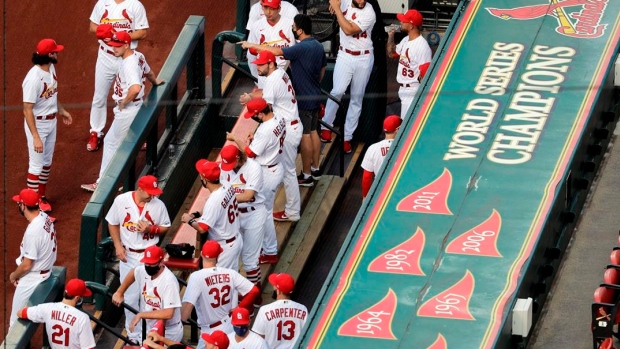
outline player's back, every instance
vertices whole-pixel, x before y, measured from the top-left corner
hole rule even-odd
[[[293,348],[306,322],[308,313],[307,308],[302,304],[289,300],[278,300],[270,304],[264,306],[259,309],[252,331],[265,336],[265,338],[271,349],[286,349]]]
[[[66,348],[73,349],[82,349],[95,347],[95,342],[90,325],[90,321],[87,315],[74,307],[58,302],[60,303],[45,303],[28,309],[28,318],[34,322],[45,323],[51,349],[62,349]]]

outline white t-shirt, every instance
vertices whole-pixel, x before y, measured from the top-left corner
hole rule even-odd
[[[44,116],[58,112],[57,106],[58,86],[54,64],[49,64],[49,72],[42,70],[38,65],[34,65],[29,71],[24,79],[22,84],[23,96],[23,102],[34,104],[33,109],[34,116]]]
[[[262,96],[265,101],[273,106],[274,114],[283,118],[288,123],[298,119],[299,122],[299,115],[297,103],[294,90],[289,76],[283,69],[278,68],[263,80],[259,80],[259,86],[262,90]]]
[[[96,4],[90,16],[90,21],[96,24],[111,24],[116,31],[126,31],[130,33],[137,30],[150,28],[148,22],[145,9],[142,3],[137,0],[126,0],[118,3],[114,0],[99,0]],[[130,48],[135,49],[138,45],[138,41],[132,40]],[[111,50],[111,47],[105,44],[103,40],[99,40],[99,44]]]
[[[263,306],[259,309],[253,326],[252,331],[260,335],[264,335],[267,342],[271,349],[290,349],[294,348],[297,341],[307,320],[308,311],[304,305],[290,300],[278,300],[270,304]]]
[[[229,343],[228,349],[270,349],[266,341],[260,336],[250,331],[247,337],[244,338],[241,342],[237,342],[234,332],[229,334],[228,333]]]
[[[227,268],[217,267],[212,267],[199,270],[192,273],[189,277],[186,290],[183,298],[183,302],[188,302],[194,305],[198,319],[198,324],[202,327],[210,325],[227,317],[232,310],[238,306],[238,295],[246,295],[254,287],[254,284],[235,271]]]
[[[247,41],[251,43],[280,48],[289,47],[295,45],[296,41],[292,32],[293,19],[287,17],[281,16],[278,22],[273,26],[267,22],[266,17],[252,23],[250,29]],[[277,66],[285,70],[288,67],[289,61],[285,60],[282,56],[276,56]]]
[[[238,203],[239,208],[244,208],[258,205],[264,203],[264,196],[262,192],[263,182],[262,168],[254,159],[248,158],[247,159],[243,166],[236,173],[234,170],[228,171],[222,171],[220,178],[221,182],[226,183],[234,188],[236,194],[240,194],[245,192],[245,190],[254,190],[254,197],[250,202]]]
[[[144,265],[140,265],[134,269],[134,274],[140,293],[140,312],[145,312],[164,309],[175,308],[172,318],[166,321],[165,328],[177,326],[181,320],[181,316],[180,312],[181,304],[179,285],[175,275],[165,266],[164,271],[154,280],[146,273]],[[156,324],[156,319],[146,320],[147,329],[151,328]]]
[[[260,0],[250,7],[249,18],[246,26],[246,30],[250,30],[252,23],[258,20],[266,18],[264,12],[262,8],[261,2]],[[281,5],[280,16],[292,19],[298,14],[299,14],[298,10],[295,6],[290,3],[286,1],[281,1]]]
[[[361,33],[351,36],[346,35],[342,29],[340,29],[340,44],[343,48],[355,51],[368,50],[373,50],[373,45],[371,37],[371,32],[376,21],[376,16],[372,6],[367,2],[362,10],[352,6],[352,0],[346,0],[341,2],[341,9],[346,20],[355,24],[361,29]]]
[[[368,149],[364,157],[361,167],[365,170],[377,174],[389,150],[392,143],[393,139],[385,139],[381,141],[371,145]]]
[[[199,223],[203,223],[209,226],[208,235],[208,239],[218,241],[231,239],[237,235],[239,231],[238,210],[238,204],[236,198],[235,191],[233,187],[227,185],[223,185],[211,193],[204,206],[201,217],[198,220]]]
[[[255,160],[262,166],[269,166],[279,164],[280,160],[280,156],[286,135],[286,121],[282,118],[278,117],[274,112],[274,117],[267,121],[260,124],[256,130],[252,142],[249,146],[250,150],[256,155]]]
[[[90,324],[90,320],[87,314],[71,306],[60,302],[56,303],[46,303],[27,308],[27,318],[33,322],[38,323],[45,323],[46,331],[51,349],[80,349],[95,348],[96,344]]]
[[[140,210],[133,197],[135,192],[131,191],[120,195],[116,197],[112,205],[105,218],[110,225],[120,225],[120,238],[123,245],[127,248],[142,250],[159,242],[159,235],[154,235],[147,233],[137,233],[137,224],[141,221],[147,221],[152,225],[156,225],[164,227],[170,227],[171,223],[165,204],[157,197],[153,197],[151,201],[146,203],[144,207]]]
[[[396,47],[395,51],[399,56],[399,63],[397,73],[397,82],[401,84],[408,84],[419,83],[420,71],[419,67],[425,63],[429,63],[432,59],[432,52],[426,40],[421,36],[418,37],[410,41],[406,35]]]
[[[53,267],[57,257],[57,238],[54,225],[48,215],[41,211],[29,224],[24,234],[20,247],[20,255],[16,260],[16,264],[20,266],[24,257],[34,261],[30,272],[37,272],[49,270]]]

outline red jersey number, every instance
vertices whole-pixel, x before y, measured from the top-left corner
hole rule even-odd
[[[402,76],[409,77],[409,78],[413,78],[415,74],[413,70],[405,68],[402,68],[402,73],[401,71]]]
[[[215,287],[210,289],[208,294],[213,296],[213,300],[210,304],[212,308],[216,308],[230,303],[230,298],[231,288],[229,285],[225,285],[220,289]]]
[[[277,324],[278,331],[277,335],[277,339],[278,341],[283,340],[292,340],[295,336],[295,322],[294,322],[290,320],[285,320],[287,321],[279,321]]]
[[[230,224],[234,223],[235,220],[238,215],[238,204],[235,198],[233,201],[231,205],[229,205],[228,210],[228,219]]]
[[[353,36],[355,39],[366,38],[368,37],[368,35],[366,31],[363,32],[358,34],[357,34]]]
[[[64,328],[60,325],[59,324],[55,324],[52,328],[53,332],[51,334],[51,339],[53,343],[67,347],[69,346],[70,330],[70,328]]]

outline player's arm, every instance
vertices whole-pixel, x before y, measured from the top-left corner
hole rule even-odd
[[[96,33],[98,25],[99,24],[91,21],[89,24],[89,31],[94,34]]]
[[[136,325],[143,319],[167,320],[171,319],[173,317],[175,308],[166,308],[164,309],[160,309],[151,311],[141,312],[137,313],[131,322],[129,328],[132,332]]]
[[[245,104],[252,100],[253,99],[258,98],[262,98],[263,96],[263,91],[262,89],[258,89],[250,93],[245,93],[240,96],[239,101],[241,104]]]
[[[11,283],[14,283],[29,272],[30,272],[34,264],[34,260],[24,257],[23,258],[21,263],[10,275],[10,279]]]
[[[227,140],[235,142],[241,152],[244,152],[248,157],[252,158],[256,157],[257,154],[253,153],[249,147],[238,137],[232,133],[227,132],[226,134],[226,138]]]
[[[386,51],[388,58],[397,58],[398,56],[396,53],[396,46],[394,36],[394,32],[395,32],[392,28],[388,33],[388,38],[386,46]]]
[[[130,33],[130,36],[132,40],[132,42],[134,41],[143,40],[147,35],[147,29],[149,28],[145,28],[143,29],[138,29]]]
[[[151,82],[154,86],[158,86],[164,84],[165,82],[163,79],[159,78],[157,78],[155,74],[151,69],[148,74],[146,76],[147,80]]]
[[[120,225],[116,225],[108,224],[108,228],[111,239],[112,238],[115,249],[115,252],[118,259],[124,262],[127,262],[126,255],[126,250],[121,241],[120,236]]]
[[[375,176],[374,172],[368,171],[369,170],[364,170],[363,174],[362,183],[362,195],[364,199],[367,195],[372,185]]]
[[[182,302],[181,313],[181,319],[184,323],[185,322],[191,317],[191,314],[194,308],[194,305],[190,302]]]
[[[254,198],[255,192],[254,190],[250,189],[246,189],[241,193],[237,194],[236,197],[237,201],[241,203],[250,202]]]
[[[239,303],[239,307],[241,307],[247,309],[252,312],[254,311],[254,300],[259,296],[261,291],[260,290],[255,284],[250,291],[246,294],[242,295],[244,296],[241,302]]]
[[[59,103],[57,103],[58,114],[59,113],[62,117],[63,115],[63,123],[67,125],[70,125],[72,122],[72,117],[70,113]]]
[[[124,300],[124,294],[129,287],[135,282],[135,269],[134,267],[127,275],[117,290],[114,294],[112,298],[112,302],[117,306],[120,306],[121,304]]]
[[[179,343],[170,339],[160,335],[156,332],[153,331],[148,334],[147,333],[147,338],[143,341],[143,345],[145,345],[151,348],[152,349],[164,349],[169,346],[176,344],[178,344]],[[158,343],[162,343],[163,345],[158,344]]]
[[[362,31],[358,25],[354,23],[348,21],[345,17],[340,6],[341,4],[341,0],[329,0],[330,5],[330,9],[336,17],[337,20],[340,27],[347,36],[352,36],[361,33]]]
[[[253,49],[257,51],[257,52],[268,51],[272,53],[276,56],[283,56],[284,54],[283,50],[281,48],[264,45],[257,44],[246,41],[242,41],[237,43],[237,44],[242,46],[243,49]]]
[[[27,126],[29,130],[33,137],[34,150],[37,152],[43,152],[43,144],[38,133],[36,126],[35,117],[33,111],[34,107],[34,103],[23,102],[23,111]]]
[[[142,87],[140,84],[134,84],[129,87],[127,94],[123,100],[122,103],[123,106],[129,103],[135,99],[139,93]]]

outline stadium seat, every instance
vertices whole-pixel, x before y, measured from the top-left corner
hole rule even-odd
[[[610,261],[612,265],[620,265],[620,249],[614,248],[610,256]]]
[[[613,337],[618,335],[612,331],[614,326],[618,321],[618,296],[620,293],[620,286],[608,284],[602,284],[594,291],[594,302],[592,305],[592,322],[593,344],[593,349],[613,349]]]
[[[620,272],[615,266],[611,265],[605,270],[605,271],[603,279],[603,282],[607,284],[618,285],[620,284]]]

